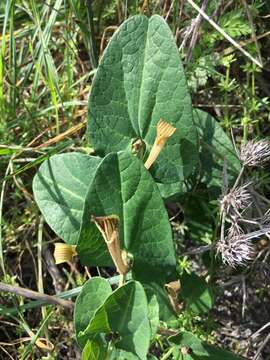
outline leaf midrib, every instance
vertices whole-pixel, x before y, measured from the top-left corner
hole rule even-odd
[[[140,113],[141,115],[142,97],[142,91],[143,81],[145,73],[145,61],[147,50],[148,39],[149,25],[150,20],[148,18],[147,25],[147,30],[145,40],[145,45],[143,55],[143,65],[141,79],[140,83],[139,96],[138,115],[138,127],[140,134],[139,134],[142,139],[143,137],[143,130],[145,130],[141,128],[141,118]]]

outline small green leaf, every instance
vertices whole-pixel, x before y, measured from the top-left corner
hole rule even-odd
[[[172,346],[175,345],[175,359],[179,360],[183,358],[180,354],[181,354],[181,348],[186,347],[184,348],[190,349],[190,353],[187,358],[195,360],[241,360],[241,357],[212,345],[201,342],[202,341],[190,332],[184,331],[168,338],[169,342]]]
[[[232,182],[239,172],[241,167],[239,160],[235,152],[235,150],[231,141],[220,125],[216,120],[216,119],[209,114],[199,109],[194,109],[193,113],[194,117],[194,120],[198,130],[201,147],[200,155],[201,165],[201,171],[202,181],[205,182],[209,190],[218,197],[221,191],[222,185],[222,175],[224,160],[226,159],[228,170],[228,181]]]
[[[82,356],[82,360],[102,360],[106,359],[107,351],[107,345],[101,339],[97,337],[97,339],[89,340],[87,342],[83,349]]]
[[[84,331],[93,317],[97,309],[103,304],[106,299],[112,292],[111,287],[108,281],[103,278],[97,277],[93,277],[86,282],[83,286],[82,290],[77,298],[75,303],[74,316],[74,324],[78,342],[82,348],[84,344],[80,342],[78,335],[80,331]],[[94,344],[92,344],[88,347],[93,348]]]
[[[209,288],[206,282],[201,278],[194,273],[190,274],[184,273],[181,277],[181,290],[180,294],[183,299],[186,308],[191,310],[196,313],[200,313],[209,311],[213,305],[213,298]]]
[[[214,360],[218,359],[227,360],[243,360],[245,359],[231,352],[230,352],[217,347],[209,344],[204,344],[204,346],[207,351],[209,355],[207,357],[205,356],[197,358],[196,356],[195,360]]]
[[[120,219],[119,232],[122,249],[126,249],[133,256],[132,273],[135,278],[144,282],[156,282],[163,285],[174,275],[176,262],[171,230],[167,212],[157,187],[151,176],[141,161],[134,156],[126,152],[118,152],[120,153],[107,155],[98,168],[94,179],[87,193],[82,221],[82,225],[78,245],[78,252],[80,257],[80,247],[89,246],[88,257],[89,264],[95,265],[111,265],[111,262],[101,263],[100,257],[104,255],[105,240],[89,236],[95,224],[90,221],[92,215],[99,216],[117,215]]]
[[[202,356],[208,356],[208,352],[200,340],[190,332],[186,331],[183,331],[174,336],[170,336],[168,340],[172,344],[179,345],[177,346],[185,347],[192,350],[192,354]]]
[[[151,283],[147,283],[143,284],[145,290],[147,295],[148,301],[150,303],[153,296],[155,296],[158,302],[159,306],[159,319],[168,323],[177,319],[176,314],[173,309],[166,291],[164,288],[164,283],[163,286],[157,283],[153,282]]]
[[[143,288],[141,284],[135,281],[131,281],[114,291],[105,301],[103,305],[97,310],[94,316],[85,330],[79,334],[80,341],[85,344],[89,339],[93,339],[99,334],[104,333],[113,337],[116,336],[116,340],[114,342],[116,348],[131,352],[143,360],[147,358],[146,357],[150,343],[151,329],[148,317],[148,308],[147,299]]]
[[[114,349],[110,356],[108,360],[139,360],[138,356],[134,355],[133,353],[122,350],[116,349]]]
[[[158,328],[159,322],[159,304],[156,295],[153,295],[150,299],[148,305],[148,317],[150,322],[151,330],[151,338],[153,338],[156,334]]]
[[[79,153],[66,153],[64,154],[56,155],[50,158],[41,165],[33,181],[33,190],[36,201],[45,219],[54,232],[67,243],[76,245],[79,232],[83,211],[83,207],[87,190],[93,179],[96,171],[101,159]]]
[[[150,170],[157,183],[163,184],[180,183],[189,175],[198,161],[197,134],[193,121],[191,101],[181,60],[172,32],[162,17],[155,15],[149,19],[142,15],[129,18],[114,34],[102,58],[93,82],[89,103],[89,118],[88,129],[91,143],[98,153],[103,154],[124,150],[131,151],[131,147],[134,140],[141,139],[144,143],[146,148],[145,159],[148,155],[156,137],[156,126],[161,117],[178,129],[169,140]]]

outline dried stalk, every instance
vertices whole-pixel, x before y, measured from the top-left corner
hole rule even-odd
[[[57,297],[45,294],[41,294],[38,292],[20,287],[10,285],[0,282],[0,291],[11,293],[27,298],[31,298],[31,299],[44,301],[49,304],[60,305],[64,307],[72,308],[74,304],[73,303],[72,301],[69,301],[57,298]]]

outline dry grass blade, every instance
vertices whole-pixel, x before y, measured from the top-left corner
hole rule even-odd
[[[39,149],[50,146],[51,145],[57,143],[61,141],[67,137],[72,135],[79,131],[80,130],[85,127],[86,123],[86,120],[83,121],[83,122],[76,125],[75,125],[64,132],[57,135],[54,138],[50,139],[44,143],[41,144],[35,147],[34,149],[38,150]]]

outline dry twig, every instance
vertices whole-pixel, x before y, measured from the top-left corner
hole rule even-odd
[[[20,287],[6,284],[2,282],[0,282],[0,291],[16,294],[18,296],[20,296],[36,300],[41,300],[46,302],[49,304],[59,305],[65,307],[72,308],[75,304],[71,301],[61,299],[54,296],[49,295],[45,294],[41,294],[38,292]]]

